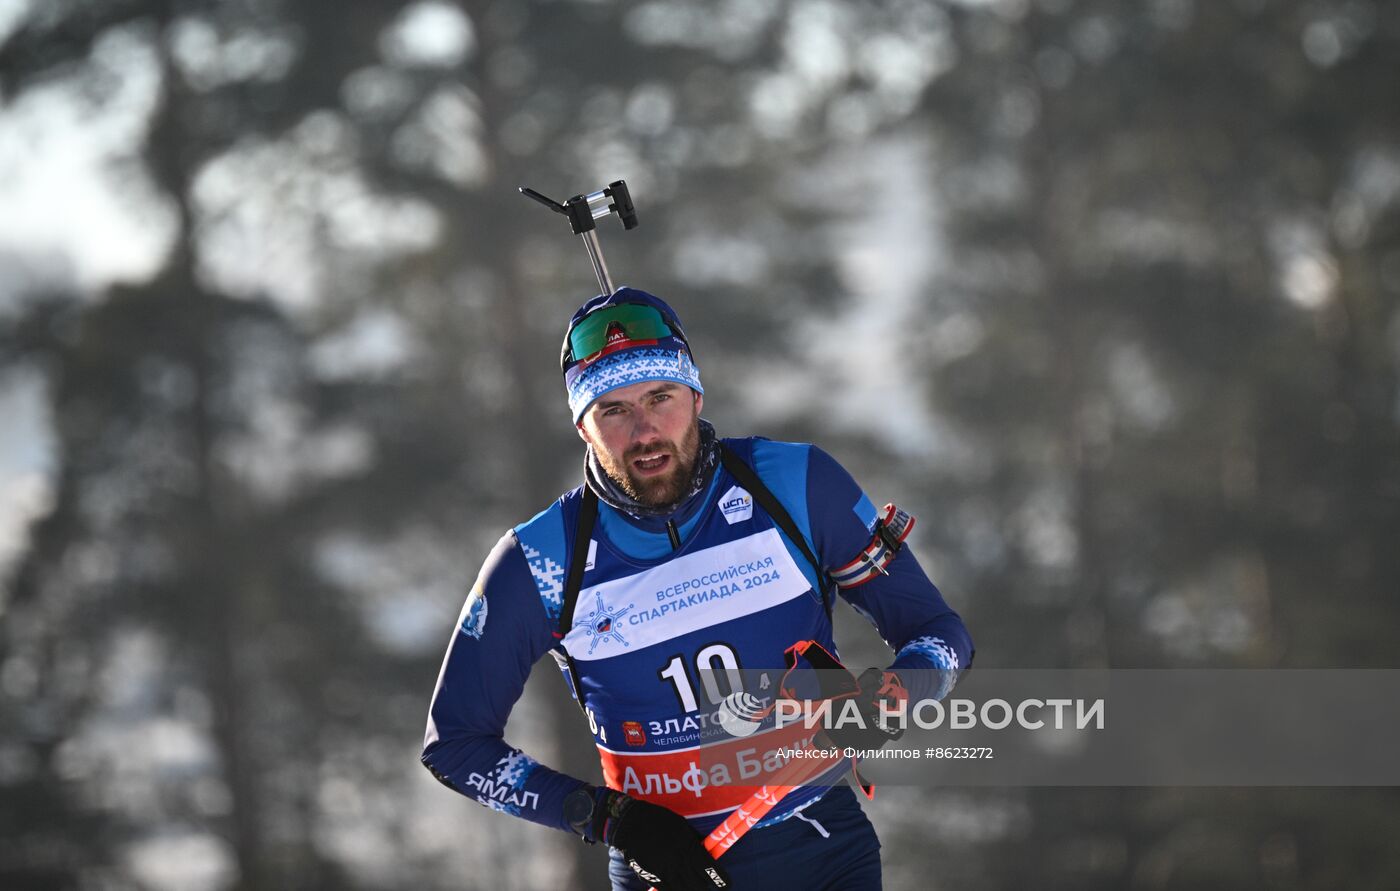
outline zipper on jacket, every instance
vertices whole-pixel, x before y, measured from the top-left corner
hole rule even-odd
[[[666,523],[666,528],[673,550],[678,550],[681,544],[680,538],[674,520],[668,519]]]

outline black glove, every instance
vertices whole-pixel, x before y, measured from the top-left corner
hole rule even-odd
[[[712,891],[730,887],[730,877],[705,849],[701,839],[684,818],[668,809],[609,789],[584,786],[593,797],[593,807],[586,824],[580,822],[572,823],[588,842],[600,840],[619,850],[630,867],[644,880],[660,891]]]
[[[825,731],[827,737],[836,747],[863,750],[877,749],[886,743],[902,736],[904,729],[895,716],[883,717],[880,707],[883,702],[893,710],[899,700],[907,701],[907,694],[899,678],[894,672],[872,667],[865,670],[857,680],[859,690],[853,698],[859,710],[863,726],[858,726],[852,721]],[[846,708],[844,701],[832,702],[832,723],[836,725]]]

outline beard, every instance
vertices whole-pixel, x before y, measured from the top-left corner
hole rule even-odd
[[[595,449],[597,460],[605,472],[628,496],[649,507],[660,507],[676,503],[688,494],[699,453],[700,431],[697,411],[679,444],[662,440],[630,448],[620,457]],[[644,477],[636,475],[632,469],[632,461],[644,455],[663,452],[672,456],[671,467],[663,474]]]

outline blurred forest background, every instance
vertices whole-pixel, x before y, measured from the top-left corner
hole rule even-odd
[[[979,667],[1400,667],[1400,8],[1378,0],[647,0],[336,0],[0,0],[0,889],[418,889],[603,887],[603,852],[452,795],[417,764],[428,699],[467,587],[495,538],[580,481],[581,447],[568,422],[556,351],[569,312],[595,289],[583,250],[565,222],[515,194],[523,183],[559,199],[626,178],[643,225],[600,230],[615,280],[663,294],[685,319],[721,433],[816,440],[850,467],[877,503],[896,499],[919,517],[915,548],[977,637]],[[1400,888],[1400,795],[1389,789],[887,789],[873,805],[890,889]],[[544,761],[593,780],[599,772],[578,716],[551,664],[537,670],[507,737]],[[843,607],[838,634],[853,665],[879,661],[879,641]]]

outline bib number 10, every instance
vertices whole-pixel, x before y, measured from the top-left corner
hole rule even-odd
[[[699,677],[709,704],[718,705],[727,695],[742,690],[742,683],[737,655],[731,646],[723,643],[714,643],[706,646],[697,651],[693,659],[694,675]],[[696,695],[692,675],[688,673],[684,654],[675,654],[657,674],[660,679],[670,682],[684,712],[697,711],[700,707]]]

